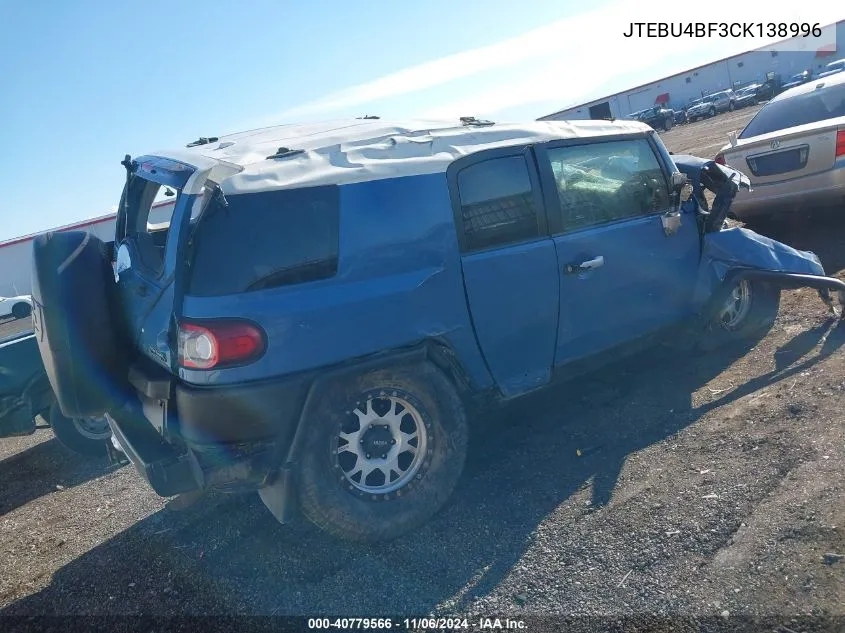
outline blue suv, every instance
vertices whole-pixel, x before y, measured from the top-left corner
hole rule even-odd
[[[817,258],[743,229],[722,227],[733,197],[749,180],[731,168],[697,158],[670,156],[657,134],[642,122],[623,121],[535,122],[508,126],[470,119],[441,124],[368,120],[286,125],[222,137],[201,138],[184,148],[122,161],[127,174],[113,244],[83,232],[50,233],[35,240],[33,267],[34,324],[45,366],[64,414],[75,417],[106,415],[118,446],[160,496],[196,496],[206,489],[257,490],[272,513],[284,523],[300,508],[314,523],[342,538],[365,541],[392,539],[421,525],[444,504],[460,477],[468,444],[467,416],[483,405],[513,399],[672,333],[708,346],[764,336],[776,316],[780,287],[811,286],[835,309],[830,289],[843,293],[844,283],[826,276]]]

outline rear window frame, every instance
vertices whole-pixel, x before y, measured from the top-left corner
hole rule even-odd
[[[185,295],[204,298],[236,295],[327,280],[337,275],[340,263],[340,191],[338,185],[319,185],[312,187],[301,187],[225,196],[226,205],[215,195],[203,206],[202,211],[191,223],[187,250],[184,261],[187,265],[185,281]],[[316,192],[315,203],[329,199],[328,216],[322,219],[327,220],[328,257],[302,259],[288,266],[281,266],[259,275],[249,275],[245,267],[261,265],[254,259],[242,263],[244,268],[235,267],[230,278],[213,275],[214,266],[226,261],[220,253],[228,254],[231,262],[240,262],[241,258],[228,246],[231,242],[254,245],[255,232],[250,240],[250,230],[267,235],[277,235],[268,226],[267,217],[255,224],[251,221],[262,219],[251,214],[271,213],[270,218],[282,222],[278,215],[297,212],[290,209],[277,209],[272,205],[281,203],[284,197],[307,196],[307,192]],[[217,215],[229,219],[216,234],[203,235],[203,227],[207,231]],[[270,246],[264,245],[253,249],[247,246],[240,253],[263,253]],[[199,279],[196,274],[211,274],[213,279]],[[197,267],[210,264],[211,268],[199,273]],[[237,226],[245,227],[238,242]],[[215,250],[214,245],[224,243],[227,248]],[[211,249],[209,259],[205,259],[205,248]],[[201,250],[204,239],[209,239],[209,244]],[[266,262],[279,264],[268,255]],[[254,205],[252,209],[241,204]],[[310,217],[304,224],[315,219]],[[278,202],[271,197],[280,197]],[[302,212],[315,212],[311,209]]]
[[[841,82],[820,89],[776,101],[771,101],[764,106],[748,123],[736,138],[740,139],[748,139],[795,127],[816,123],[830,119],[839,118],[845,115],[845,82]],[[789,125],[766,129],[752,134],[745,134],[762,115],[773,108],[783,108],[785,103],[802,111],[800,104],[805,99],[809,99],[826,91],[842,91],[842,100],[840,104],[842,111],[823,118],[799,122],[793,122]]]

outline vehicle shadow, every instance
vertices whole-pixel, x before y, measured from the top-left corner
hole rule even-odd
[[[57,484],[69,489],[104,474],[110,467],[104,451],[103,458],[92,458],[79,455],[62,446],[57,438],[53,437],[4,459],[0,463],[0,517],[25,504],[44,495],[55,491]]]
[[[845,344],[845,329],[830,322],[792,338],[778,350],[776,369],[705,404],[695,406],[693,395],[748,350],[740,349],[708,354],[691,360],[688,355],[663,349],[623,361],[590,376],[514,401],[502,410],[473,421],[473,436],[464,478],[446,507],[422,529],[392,543],[364,546],[339,542],[314,529],[303,519],[280,527],[254,496],[213,496],[178,514],[162,510],[80,556],[55,573],[49,586],[6,607],[0,615],[101,614],[154,614],[159,616],[203,614],[344,614],[365,615],[427,614],[442,608],[452,611],[492,591],[519,562],[539,525],[575,495],[587,498],[562,509],[571,514],[589,513],[612,500],[618,477],[628,456],[678,433],[709,411],[807,369]],[[815,348],[822,350],[805,358],[805,353]]]

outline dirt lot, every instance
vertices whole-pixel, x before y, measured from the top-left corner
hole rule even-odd
[[[766,339],[752,349],[693,357],[661,350],[511,405],[490,419],[476,420],[466,475],[448,506],[424,529],[394,543],[372,547],[351,546],[331,540],[303,522],[279,527],[255,496],[213,496],[180,513],[171,512],[130,467],[111,468],[105,459],[87,463],[62,448],[47,429],[28,437],[0,441],[0,604],[3,615],[69,614],[340,614],[359,616],[442,613],[520,617],[548,614],[571,615],[569,622],[534,621],[534,630],[625,629],[701,630],[720,625],[770,631],[845,630],[845,559],[845,525],[845,333],[811,290],[784,292],[779,319]],[[757,228],[797,247],[817,251],[828,271],[842,276],[845,263],[844,219],[818,216]],[[754,112],[750,109],[675,128],[663,136],[670,150],[713,157],[730,130],[740,128]],[[778,621],[753,628],[749,618],[770,616]]]

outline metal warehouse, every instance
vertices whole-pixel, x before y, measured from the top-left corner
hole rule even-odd
[[[623,118],[632,113],[660,104],[676,110],[684,109],[692,100],[729,88],[736,88],[756,82],[763,82],[772,77],[778,77],[785,82],[790,76],[809,69],[815,74],[821,71],[827,63],[845,57],[845,50],[840,43],[845,41],[845,20],[823,28],[831,34],[824,41],[833,40],[833,31],[835,27],[835,44],[814,48],[808,43],[792,40],[743,53],[688,70],[684,72],[544,116],[538,120],[604,119]],[[796,50],[803,45],[806,50]]]
[[[31,290],[31,270],[32,242],[39,234],[29,235],[0,242],[0,296],[14,296],[30,294]],[[116,214],[110,214],[84,221],[59,227],[51,230],[58,232],[83,230],[89,232],[105,242],[114,241]],[[174,202],[165,202],[154,205],[156,215],[150,217],[153,222],[167,221],[172,212]]]

